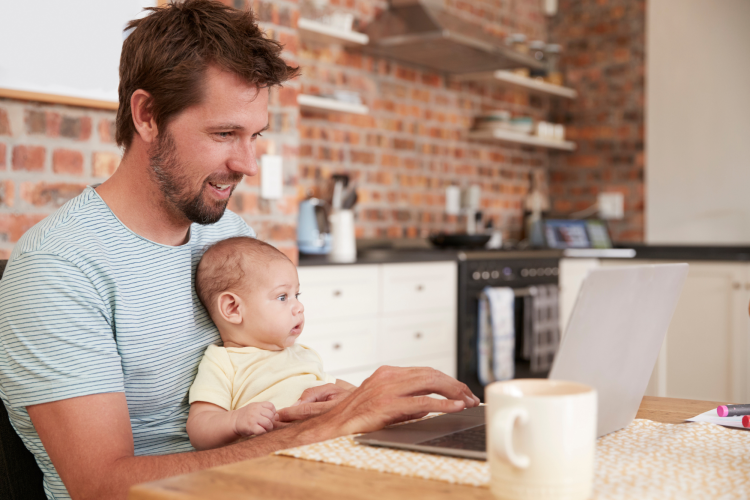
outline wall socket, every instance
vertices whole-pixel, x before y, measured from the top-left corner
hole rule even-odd
[[[624,197],[622,193],[616,192],[605,192],[598,194],[598,213],[600,218],[605,219],[622,219],[624,216]]]

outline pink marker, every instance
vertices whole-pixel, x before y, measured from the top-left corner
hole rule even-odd
[[[750,404],[744,404],[740,405],[722,405],[717,408],[717,412],[718,416],[723,417],[741,416],[746,415],[750,415]]]

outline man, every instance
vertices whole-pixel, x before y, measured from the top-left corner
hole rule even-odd
[[[245,175],[256,175],[254,141],[267,126],[268,89],[298,74],[279,57],[281,46],[265,38],[249,12],[242,13],[208,0],[187,0],[130,23],[121,58],[117,139],[125,153],[118,171],[105,183],[87,190],[29,231],[15,247],[0,287],[0,393],[16,429],[45,473],[45,489],[49,498],[124,498],[133,484],[263,455],[273,451],[351,433],[367,431],[429,411],[456,411],[479,402],[464,385],[431,369],[382,369],[352,393],[327,384],[303,394],[304,403],[281,412],[284,421],[300,421],[259,437],[219,449],[193,452],[184,429],[188,413],[187,394],[205,347],[220,340],[217,331],[195,295],[192,284],[195,267],[206,245],[231,236],[255,234],[239,217],[225,210],[230,194]],[[449,398],[441,401],[423,395],[438,392]]]

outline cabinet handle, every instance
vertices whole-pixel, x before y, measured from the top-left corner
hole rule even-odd
[[[333,345],[333,349],[335,350],[339,350],[341,349],[341,345],[340,343],[336,343]]]
[[[341,294],[343,293],[339,290],[334,290],[333,292],[333,296],[336,297],[343,295]]]
[[[424,290],[424,286],[420,284],[421,285],[417,285],[416,290],[418,291],[422,291]]]
[[[416,339],[421,339],[423,335],[422,334],[421,332],[416,332],[414,335]]]

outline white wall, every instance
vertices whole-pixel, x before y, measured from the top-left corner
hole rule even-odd
[[[0,88],[112,101],[118,101],[117,87],[119,82],[118,69],[125,23],[142,14],[142,8],[157,5],[155,0],[0,0]]]
[[[648,0],[647,24],[646,185],[646,242],[651,243],[695,243],[750,244],[750,0]]]

